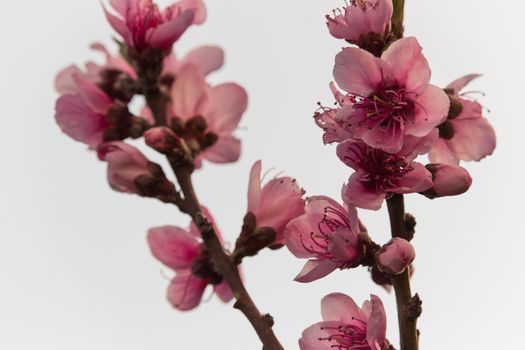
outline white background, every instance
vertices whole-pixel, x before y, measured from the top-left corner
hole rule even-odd
[[[105,182],[105,168],[87,148],[62,135],[54,121],[53,75],[64,65],[98,57],[87,49],[90,42],[102,40],[109,45],[112,32],[105,20],[98,1],[36,0],[4,1],[0,15],[0,95],[2,119],[0,192],[0,349],[106,350],[171,349],[261,349],[256,336],[240,313],[213,299],[186,315],[172,309],[165,299],[168,271],[150,255],[145,238],[147,228],[167,224],[186,225],[188,220],[171,207],[148,200],[112,192]],[[408,198],[408,210],[418,218],[416,274],[412,283],[424,302],[424,313],[420,321],[422,349],[522,349],[525,307],[523,274],[524,214],[522,200],[525,168],[522,155],[525,125],[523,110],[524,94],[523,1],[509,0],[499,3],[486,0],[407,1],[406,17],[407,33],[418,37],[431,64],[434,82],[442,86],[465,73],[477,72],[485,74],[472,88],[488,94],[482,101],[499,136],[496,155],[478,164],[467,164],[475,182],[470,192],[462,197],[431,201],[415,196]],[[195,178],[201,200],[212,209],[227,240],[235,241],[246,206],[246,190],[249,167],[256,159],[263,158],[263,165],[296,177],[309,194],[327,194],[335,197],[351,172],[336,159],[333,147],[324,147],[311,117],[317,102],[332,103],[328,88],[334,56],[344,44],[328,36],[322,16],[344,1],[308,0],[209,0],[209,19],[204,26],[190,30],[179,44],[179,53],[203,43],[218,43],[227,50],[227,65],[212,81],[238,80],[251,94],[250,108],[238,133],[244,141],[242,161],[232,166],[207,166]],[[246,284],[261,309],[275,315],[276,331],[287,349],[298,349],[296,341],[305,327],[320,320],[319,301],[326,293],[342,291],[362,302],[371,292],[382,296],[389,313],[389,339],[398,343],[393,297],[371,283],[365,271],[339,271],[320,281],[306,285],[291,282],[303,263],[284,251],[266,253],[245,263]],[[389,234],[386,211],[361,214],[375,240],[385,242]]]

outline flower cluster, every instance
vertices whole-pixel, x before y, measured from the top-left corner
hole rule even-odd
[[[167,155],[175,162],[192,161],[197,168],[206,160],[217,163],[228,163],[236,161],[240,157],[241,147],[240,140],[233,135],[247,107],[248,97],[243,88],[234,82],[212,86],[205,81],[208,74],[222,67],[225,56],[220,48],[211,46],[201,47],[190,52],[186,57],[178,58],[172,51],[173,45],[189,26],[202,23],[206,16],[206,10],[201,0],[185,0],[177,2],[162,12],[151,0],[114,0],[110,2],[118,17],[105,10],[112,27],[122,36],[121,54],[113,55],[100,44],[92,45],[93,49],[103,53],[107,60],[102,64],[88,62],[84,68],[69,66],[59,73],[56,80],[56,89],[61,94],[56,104],[56,120],[63,131],[74,140],[87,144],[90,149],[98,151],[100,159],[108,162],[110,185],[118,191],[145,194],[131,184],[147,171],[147,165],[151,164],[139,150],[123,141],[144,136],[147,145]],[[135,95],[144,95],[146,100],[155,94],[160,101],[165,102],[165,109],[155,117],[150,107],[145,107],[135,115],[130,111],[129,104]],[[145,83],[150,78],[145,71],[138,69],[145,60],[158,58],[158,49],[162,49],[160,68],[150,69],[159,71],[154,78],[155,86]],[[131,50],[143,52],[139,59],[126,54]],[[167,193],[152,193],[153,198]],[[124,180],[129,185],[115,184]],[[134,161],[133,171],[128,171]],[[124,161],[124,157],[135,160]]]
[[[97,153],[99,159],[107,163],[107,176],[110,187],[119,192],[136,194],[176,205],[184,212],[190,214],[190,206],[172,181],[168,179],[161,166],[151,161],[128,140],[142,138],[147,146],[165,156],[180,183],[177,173],[182,170],[191,172],[201,167],[204,161],[216,163],[232,163],[239,159],[241,152],[241,141],[234,134],[248,105],[248,95],[241,86],[232,82],[214,85],[207,82],[207,76],[224,65],[223,49],[213,46],[203,46],[190,51],[184,58],[173,53],[173,46],[191,25],[202,23],[206,17],[206,9],[202,0],[182,0],[162,10],[151,0],[109,0],[112,9],[104,9],[108,21],[120,36],[119,54],[113,55],[100,43],[93,44],[92,48],[105,56],[105,63],[87,62],[84,68],[72,65],[64,69],[57,75],[55,86],[60,95],[56,104],[56,121],[65,134],[84,144]],[[225,302],[233,298],[232,291],[217,265],[194,222],[188,231],[171,225],[149,230],[148,239],[153,255],[176,273],[168,291],[168,299],[176,309],[189,310],[198,306],[206,285],[212,285],[218,296]],[[231,255],[236,264],[240,264],[244,257],[255,255],[264,248],[278,249],[284,245],[284,231],[289,222],[304,213],[304,192],[291,177],[277,177],[262,185],[260,160],[253,164],[248,192],[248,208],[242,232]],[[145,97],[146,104],[133,113],[131,103],[136,95]],[[200,212],[211,222],[218,239],[223,243],[220,233],[207,209],[203,207]]]
[[[415,232],[415,219],[404,211],[403,195],[417,193],[432,199],[463,194],[471,187],[472,178],[459,162],[478,161],[493,153],[497,143],[494,131],[483,114],[483,107],[463,88],[480,75],[468,75],[443,88],[431,84],[431,68],[416,37],[403,37],[402,6],[392,0],[352,0],[326,18],[330,35],[351,44],[336,55],[330,88],[335,100],[334,108],[320,105],[314,116],[315,123],[322,129],[324,144],[336,144],[336,156],[353,171],[342,187],[340,201],[320,194],[305,198],[305,192],[293,177],[280,176],[264,181],[261,161],[254,162],[249,177],[246,214],[234,248],[230,251],[208,209],[200,204],[192,183],[192,173],[206,162],[225,164],[237,161],[241,154],[241,141],[235,133],[248,106],[247,92],[237,83],[210,84],[206,77],[224,65],[224,52],[216,46],[201,46],[181,58],[173,52],[175,44],[191,26],[203,23],[208,13],[202,0],[181,0],[162,10],[151,0],[109,0],[110,6],[104,6],[106,18],[118,35],[119,54],[113,54],[98,42],[91,47],[105,56],[104,63],[87,62],[84,67],[68,66],[57,75],[55,86],[60,95],[56,103],[56,122],[69,137],[84,144],[107,164],[108,183],[115,191],[140,195],[174,205],[193,220],[187,230],[173,225],[149,229],[148,241],[152,254],[175,273],[167,292],[168,301],[179,310],[192,310],[200,304],[206,287],[210,286],[223,302],[237,299],[235,307],[244,313],[261,337],[265,349],[282,349],[271,329],[273,321],[269,315],[262,316],[242,285],[241,265],[244,258],[255,256],[264,249],[276,250],[284,246],[297,258],[307,260],[294,281],[305,283],[316,281],[336,271],[364,267],[369,270],[374,281],[387,289],[405,284],[398,298],[399,319],[411,319],[411,338],[417,343],[415,320],[419,317],[421,300],[410,293],[410,279],[416,254],[411,242]],[[321,301],[322,321],[306,329],[299,340],[300,350],[387,350],[392,348],[386,337],[386,316],[382,301],[374,295],[360,307],[348,296],[334,292]],[[390,214],[393,239],[382,245],[375,243],[358,216],[358,209],[379,210],[386,200]],[[150,149],[164,156],[176,179],[170,180],[160,165],[149,160],[131,140],[140,140]],[[138,95],[146,103],[135,109]]]
[[[472,180],[467,170],[459,166],[460,161],[480,160],[494,151],[496,140],[494,131],[483,115],[481,105],[462,92],[463,87],[479,75],[469,75],[454,82],[444,89],[430,83],[431,68],[416,37],[402,37],[402,26],[393,22],[394,8],[392,0],[355,0],[326,17],[330,34],[337,39],[343,39],[351,45],[337,54],[333,71],[334,82],[329,84],[336,102],[332,108],[321,105],[314,117],[316,123],[323,131],[324,144],[337,144],[337,155],[342,162],[355,171],[341,189],[344,206],[325,196],[308,198],[305,214],[290,222],[285,235],[287,247],[296,257],[310,259],[296,278],[298,282],[310,282],[325,276],[336,269],[352,268],[361,265],[369,267],[375,281],[389,288],[390,277],[405,273],[415,258],[415,251],[408,239],[396,237],[382,247],[373,242],[357,217],[357,208],[379,210],[385,201],[395,196],[412,193],[420,193],[431,199],[462,194],[470,188]],[[323,321],[307,329],[300,341],[301,350],[326,349],[387,349],[389,345],[385,338],[385,317],[380,300],[373,295],[372,302],[359,309],[348,296],[333,293],[322,300]],[[428,155],[431,163],[427,164],[417,158]]]

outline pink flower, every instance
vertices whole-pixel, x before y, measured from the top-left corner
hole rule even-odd
[[[356,0],[344,8],[344,11],[334,12],[334,17],[326,16],[328,28],[332,36],[339,39],[344,39],[355,44],[366,44],[366,42],[372,40],[378,42],[382,48],[384,44],[384,40],[390,30],[390,24],[393,11],[393,7],[392,0]]]
[[[182,0],[170,6],[162,12],[152,0],[110,0],[110,3],[118,15],[118,17],[112,14],[105,9],[106,16],[110,24],[123,38],[127,45],[139,51],[148,48],[160,49],[167,51],[171,50],[173,45],[192,24],[200,24],[206,19],[206,10],[204,4],[201,0]]]
[[[492,154],[496,146],[496,138],[495,131],[489,123],[487,119],[482,116],[482,106],[477,102],[465,99],[464,94],[460,94],[461,90],[471,81],[480,76],[473,74],[459,79],[450,84],[447,89],[453,102],[452,106],[456,106],[455,110],[444,123],[439,126],[440,134],[440,138],[435,143],[429,153],[430,160],[434,163],[440,163],[459,164],[460,160],[467,161],[478,161]]]
[[[448,113],[450,104],[448,97],[443,90],[429,83],[431,73],[427,61],[423,55],[421,46],[414,37],[400,39],[394,43],[378,59],[365,50],[354,48],[346,48],[337,55],[334,71],[335,80],[340,87],[357,99],[356,103],[344,107],[336,117],[347,131],[356,139],[362,140],[371,147],[380,149],[390,153],[397,153],[402,149],[406,135],[421,137],[428,135],[436,126],[443,122]]]
[[[168,267],[174,270],[176,275],[172,280],[167,292],[169,301],[175,308],[185,311],[193,309],[200,304],[205,288],[210,284],[214,286],[214,291],[222,301],[227,302],[233,298],[233,294],[228,284],[219,273],[215,271],[210,257],[202,241],[200,234],[194,224],[187,230],[171,226],[161,227],[150,229],[148,233],[148,242],[153,255]],[[205,216],[215,225],[209,213],[204,208]],[[220,233],[215,226],[216,232],[220,238]]]
[[[412,245],[407,240],[400,238],[393,238],[377,252],[376,257],[379,269],[384,272],[395,275],[400,274],[408,268],[415,258],[415,251]]]
[[[55,118],[62,131],[75,140],[87,144],[92,149],[96,149],[104,140],[106,131],[112,126],[107,117],[108,112],[113,104],[113,100],[108,96],[96,85],[77,74],[73,74],[71,78],[71,83],[69,87],[69,92],[58,99],[56,105],[56,113]]]
[[[179,73],[171,90],[172,114],[168,119],[170,125],[176,125],[180,134],[192,148],[197,157],[196,163],[199,167],[202,158],[215,163],[229,163],[237,161],[240,156],[241,146],[241,141],[232,135],[236,129],[244,112],[247,108],[248,98],[244,89],[236,83],[227,83],[212,87],[206,83],[203,73],[194,65],[186,65]]]
[[[98,155],[100,159],[108,163],[108,181],[112,189],[119,192],[130,193],[135,193],[147,197],[160,197],[172,195],[175,190],[173,184],[167,180],[161,168],[156,164],[149,161],[139,150],[132,146],[121,142],[109,142],[101,145],[98,149]]]
[[[441,197],[461,195],[469,190],[472,184],[472,179],[468,171],[460,166],[451,164],[430,164],[425,167],[432,173],[433,187],[422,193],[426,196],[432,199]]]
[[[407,138],[404,149],[396,154],[390,154],[378,149],[373,148],[360,141],[348,140],[340,144],[337,148],[337,155],[344,163],[356,171],[350,178],[348,184],[343,187],[343,198],[346,203],[362,208],[374,210],[380,209],[383,201],[394,193],[402,194],[422,192],[432,187],[432,175],[422,164],[413,161],[417,155],[426,153],[436,135],[435,131],[430,137],[420,139],[412,137]]]
[[[308,199],[305,214],[293,220],[287,225],[285,233],[285,241],[288,248],[296,257],[309,259],[295,280],[299,282],[310,282],[326,276],[338,268],[343,269],[355,267],[359,264],[364,254],[364,247],[361,237],[366,234],[361,233],[356,209],[352,207],[347,209],[328,197],[322,196],[315,196]]]
[[[303,333],[299,343],[301,350],[330,350],[334,349],[347,350],[387,350],[389,345],[386,339],[386,315],[382,301],[376,295],[371,295],[370,301],[365,301],[360,309],[352,298],[340,293],[334,293],[328,295],[321,300],[321,310],[323,321],[312,326],[306,329]]]
[[[279,245],[284,244],[284,231],[287,224],[292,220],[305,213],[305,202],[302,197],[304,192],[298,185],[295,179],[288,177],[277,177],[271,180],[263,186],[261,184],[261,169],[262,165],[261,161],[256,161],[251,170],[248,191],[248,212],[252,213],[256,219],[256,228],[268,227],[273,229],[276,233],[276,238],[274,244]]]

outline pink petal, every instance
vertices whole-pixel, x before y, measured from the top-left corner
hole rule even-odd
[[[407,173],[400,179],[398,187],[391,192],[402,194],[407,193],[414,193],[421,192],[427,190],[433,186],[432,175],[422,164],[416,162],[412,162],[411,166],[413,170]]]
[[[78,89],[78,93],[86,105],[93,110],[93,112],[101,114],[106,114],[108,110],[113,104],[113,100],[102,90],[95,84],[82,77],[79,75],[74,75],[73,79]]]
[[[439,139],[439,133],[437,128],[434,128],[428,135],[424,137],[415,137],[409,135],[405,137],[402,150],[395,155],[405,158],[405,161],[410,162],[414,160],[417,156],[427,154],[433,146]]]
[[[344,48],[336,57],[335,66],[333,71],[334,77],[338,85],[347,92],[361,96],[369,96],[376,89],[382,78],[381,71],[381,61],[368,52],[364,50],[356,48]]]
[[[211,162],[221,164],[237,162],[240,157],[241,151],[241,141],[235,137],[231,136],[219,136],[218,141],[210,148],[206,150],[203,155],[207,160]]]
[[[55,80],[55,88],[59,94],[75,94],[79,91],[73,78],[74,75],[83,73],[78,67],[74,65],[70,65],[58,73]]]
[[[209,92],[208,97],[202,107],[202,114],[208,122],[209,129],[218,134],[233,132],[237,127],[244,112],[246,111],[248,103],[248,97],[245,90],[239,85],[232,83],[226,83],[212,88]]]
[[[306,283],[311,282],[317,280],[326,276],[332,272],[337,269],[338,265],[334,262],[329,260],[309,260],[305,265],[300,273],[293,279],[297,282]]]
[[[188,311],[197,307],[200,303],[202,296],[207,285],[207,282],[191,274],[188,270],[187,272],[177,274],[171,283],[168,289],[168,299],[174,307],[182,311]]]
[[[187,54],[185,58],[180,62],[181,67],[187,64],[192,64],[197,66],[201,71],[204,75],[206,75],[219,69],[223,66],[224,62],[224,52],[221,48],[213,46],[205,46],[195,49]]]
[[[118,141],[104,143],[98,147],[97,152],[100,159],[108,162],[108,170],[107,174],[109,184],[113,190],[125,193],[135,193],[136,189],[133,181],[138,177],[144,175],[149,175],[149,170],[147,166],[149,161],[136,147]]]
[[[386,315],[382,301],[376,295],[371,295],[371,300],[372,310],[370,316],[368,320],[367,329],[367,340],[370,346],[374,350],[379,350],[383,349],[385,345],[386,335],[386,328],[387,324]]]
[[[113,15],[109,12],[108,11],[104,5],[103,8],[107,19],[110,24],[117,33],[119,33],[126,43],[130,44],[132,41],[132,36],[130,31],[125,22],[121,19]]]
[[[344,186],[342,192],[343,200],[347,203],[356,206],[360,208],[372,210],[379,210],[381,207],[386,195],[385,193],[378,193],[373,189],[368,188],[362,183],[360,179],[362,176],[359,171],[351,176],[347,185]]]
[[[165,226],[150,229],[148,232],[148,242],[153,255],[167,266],[175,270],[180,269],[187,269],[191,268],[192,261],[199,255],[199,242],[194,235],[180,228],[171,226]]]
[[[217,295],[222,301],[226,303],[230,301],[234,298],[234,295],[227,281],[224,281],[218,285],[214,286],[214,290]]]
[[[481,106],[476,102],[462,100],[463,107],[463,111],[457,119],[451,121],[455,132],[454,136],[450,141],[452,148],[459,158],[465,161],[478,161],[490,155],[494,152],[496,145],[496,135],[494,130],[486,118],[481,116]]]
[[[277,241],[283,240],[284,229],[287,223],[291,220],[303,214],[304,214],[304,202],[302,198],[302,192],[296,181],[289,177],[279,177],[273,179],[263,186],[260,196],[257,216],[257,227],[271,227],[278,233]]]
[[[365,143],[371,147],[375,148],[380,149],[388,153],[395,153],[399,152],[402,148],[404,140],[404,126],[392,127],[387,127],[378,126],[366,131],[362,138]]]
[[[354,319],[362,319],[361,309],[359,307],[354,301],[353,299],[346,295],[341,293],[333,293],[324,297],[321,301],[321,310],[322,316],[324,321],[339,321],[343,323],[350,323]]]
[[[370,12],[368,18],[371,33],[372,32],[384,35],[390,24],[393,13],[393,4],[392,0],[377,0],[374,8],[371,8],[366,12]]]
[[[397,82],[409,91],[416,92],[422,92],[426,87],[430,80],[431,72],[427,61],[422,52],[422,48],[415,37],[407,37],[394,42],[382,55],[382,59],[389,63],[392,72]]]
[[[416,99],[415,106],[414,118],[412,122],[408,122],[406,126],[406,132],[407,134],[419,137],[423,137],[427,135],[447,118],[450,106],[450,100],[444,91],[438,87],[433,85],[429,85],[425,92]]]
[[[319,224],[323,219],[326,215],[325,210],[328,207],[332,207],[335,211],[346,214],[347,210],[337,202],[331,198],[326,196],[313,196],[308,198],[308,202],[305,211],[309,224],[311,228],[315,233],[319,233]]]
[[[336,151],[337,155],[342,162],[355,170],[359,169],[361,167],[360,163],[362,155],[361,146],[362,144],[357,141],[349,139],[338,145]]]
[[[103,136],[105,131],[109,126],[105,116],[93,112],[82,100],[79,96],[73,95],[64,95],[57,100],[56,107],[56,120],[62,131],[75,140],[89,145],[91,149],[95,149],[103,140]]]
[[[459,164],[460,161],[450,141],[444,139],[438,138],[430,150],[428,154],[429,159],[432,163]]]
[[[123,17],[125,17],[130,6],[129,2],[132,0],[109,0],[109,2],[111,5],[117,12],[119,14]]]
[[[205,93],[207,85],[202,74],[196,66],[189,65],[182,69],[177,78],[172,89],[172,102],[174,115],[184,120],[187,120],[193,117],[197,116],[197,108]]]
[[[194,17],[193,24],[202,24],[205,20],[207,16],[207,11],[204,2],[201,0],[183,0],[171,5],[175,8],[177,8],[182,12],[190,10],[194,11],[195,15]]]
[[[309,327],[303,331],[302,336],[299,341],[300,350],[325,350],[338,349],[336,348],[332,348],[331,345],[336,345],[331,342],[327,341],[321,341],[318,339],[327,339],[337,331],[334,331],[346,326],[346,324],[336,321],[330,321],[328,322],[321,322],[313,325]],[[361,350],[360,348],[355,350]]]
[[[451,83],[446,87],[449,89],[453,89],[454,91],[454,95],[458,95],[461,90],[468,84],[472,81],[482,76],[480,75],[482,74],[470,74],[456,80]]]
[[[285,244],[292,254],[298,258],[308,258],[315,257],[315,254],[305,248],[312,244],[311,235],[312,229],[305,215],[301,216],[296,218],[289,222],[285,230]]]
[[[253,165],[251,169],[250,174],[248,192],[248,208],[247,210],[257,216],[259,205],[259,201],[261,190],[261,174],[262,162],[258,159]]]
[[[164,23],[148,31],[146,40],[151,47],[166,50],[170,50],[176,40],[177,41],[193,22],[195,17],[195,10],[186,10],[172,20]]]
[[[326,17],[327,23],[329,30],[330,34],[336,38],[340,39],[344,39],[355,42],[359,39],[360,32],[352,29],[356,27],[362,27],[354,22],[352,23],[353,27],[351,28],[346,21],[345,16],[341,14],[336,16],[332,19],[328,14]]]

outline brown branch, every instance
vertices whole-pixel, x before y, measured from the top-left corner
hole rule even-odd
[[[404,31],[404,10],[405,0],[393,0],[394,9],[391,23],[392,25],[391,35],[393,40],[394,41],[403,37]]]
[[[217,267],[230,286],[236,299],[234,307],[242,312],[250,322],[255,330],[264,346],[264,350],[282,350],[284,349],[276,337],[272,329],[273,325],[273,318],[269,315],[262,315],[251,298],[245,287],[239,274],[237,266],[230,257],[224,250],[215,232],[213,227],[206,218],[202,215],[199,203],[194,190],[191,177],[191,168],[180,168],[174,168],[178,180],[185,197],[185,202],[181,209],[191,216],[196,225],[199,229],[206,246],[211,253]]]
[[[419,346],[419,339],[417,327],[417,319],[421,312],[421,301],[418,295],[412,296],[410,281],[410,273],[408,269],[400,275],[393,276],[392,280],[395,292],[396,298],[398,318],[401,346],[401,350],[418,350]],[[387,202],[391,229],[393,237],[398,237],[410,240],[411,233],[407,231],[406,218],[403,195],[394,194]]]
[[[190,216],[201,233],[202,238],[206,247],[209,251],[217,268],[221,274],[228,283],[233,292],[236,301],[234,307],[242,312],[249,321],[256,332],[263,345],[263,350],[284,350],[272,329],[274,323],[273,318],[269,315],[264,315],[260,312],[247,291],[240,276],[237,265],[225,251],[212,225],[202,213],[200,204],[194,189],[191,176],[193,171],[193,165],[190,160],[186,165],[183,165],[170,162],[180,186],[181,192],[185,197],[174,202],[179,208],[183,212]],[[157,125],[166,125],[167,122],[166,109],[167,98],[157,89],[150,90],[145,94],[147,103],[154,115]]]

